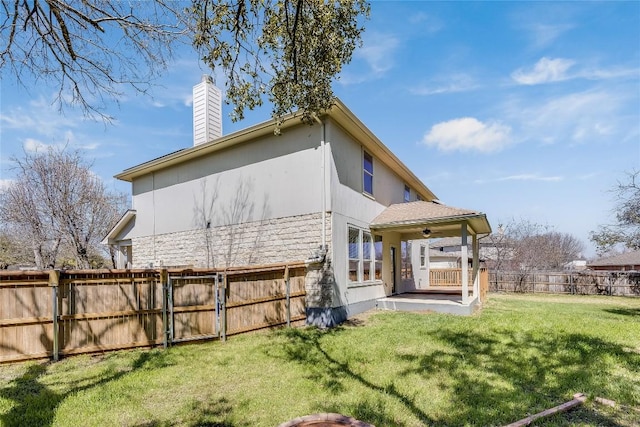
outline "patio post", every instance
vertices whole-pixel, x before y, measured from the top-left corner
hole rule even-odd
[[[472,275],[473,279],[473,296],[479,300],[480,295],[479,290],[479,241],[477,236],[478,235],[474,233],[472,237],[472,245],[473,271]]]
[[[467,305],[469,301],[469,297],[468,256],[468,235],[467,222],[463,221],[461,225],[461,240],[462,238],[461,247],[461,255],[462,293],[462,303]]]

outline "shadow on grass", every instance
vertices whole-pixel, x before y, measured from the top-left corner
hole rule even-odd
[[[624,308],[608,308],[603,311],[608,312],[614,314],[633,317],[640,317],[640,309]]]
[[[154,370],[170,365],[164,352],[157,352],[149,351],[139,353],[133,362],[128,366],[123,366],[121,370],[108,367],[91,377],[78,378],[76,385],[70,386],[62,392],[54,391],[42,382],[42,378],[53,365],[49,363],[29,365],[21,376],[11,381],[8,386],[0,389],[0,397],[10,401],[11,409],[4,413],[0,413],[0,425],[8,427],[19,426],[48,426],[52,425],[58,406],[68,397],[80,392],[102,386],[119,379],[137,370]],[[115,356],[111,354],[106,359]]]
[[[227,418],[233,413],[233,406],[226,398],[222,397],[212,402],[195,402],[189,410],[194,416],[186,420],[162,421],[158,420],[148,421],[135,425],[135,427],[160,427],[180,425],[184,426],[203,427],[244,427],[248,426],[247,424],[228,421]]]
[[[635,373],[640,372],[640,355],[612,341],[586,334],[538,330],[531,331],[505,328],[483,330],[481,324],[465,329],[440,325],[436,328],[425,324],[431,345],[422,345],[414,341],[404,346],[401,353],[390,346],[388,356],[394,360],[396,376],[392,381],[384,383],[375,380],[375,375],[361,375],[361,363],[378,363],[370,360],[361,360],[344,348],[332,347],[332,337],[349,332],[349,328],[338,327],[327,331],[310,328],[279,331],[286,339],[286,345],[276,350],[268,350],[270,355],[303,365],[309,379],[332,394],[344,393],[353,381],[374,393],[375,398],[368,397],[366,401],[328,403],[315,408],[319,411],[342,413],[379,426],[404,425],[389,406],[390,401],[400,404],[424,425],[458,426],[463,425],[504,425],[570,400],[575,393],[581,392],[591,396],[600,396],[637,406],[640,389]],[[595,425],[612,426],[636,424],[619,424],[616,419],[598,411],[582,409],[573,411],[563,419],[562,415],[535,425]],[[431,414],[430,393],[419,395],[411,392],[411,385],[427,382],[434,383],[434,393],[450,400]],[[383,328],[378,333],[393,333],[393,328]]]
[[[286,360],[302,364],[306,369],[309,379],[333,393],[338,393],[344,391],[344,380],[354,381],[362,386],[379,394],[379,399],[373,401],[369,400],[352,403],[319,405],[315,410],[319,412],[332,412],[341,413],[378,426],[395,426],[400,425],[391,414],[385,413],[385,400],[390,398],[398,402],[402,405],[424,424],[430,425],[433,421],[416,403],[413,399],[399,391],[394,384],[383,385],[366,378],[358,373],[350,366],[349,362],[341,361],[339,356],[324,348],[321,342],[323,338],[339,334],[344,331],[344,327],[337,327],[327,330],[321,330],[316,328],[296,329],[289,329],[278,332],[288,340],[283,348],[278,349],[278,354]]]
[[[619,374],[621,368],[634,372],[640,372],[640,355],[624,351],[622,346],[594,337],[577,333],[560,335],[551,332],[545,335],[508,330],[478,333],[455,331],[445,329],[433,331],[433,337],[442,343],[446,350],[435,350],[420,354],[404,354],[396,356],[406,364],[401,376],[418,375],[426,378],[446,378],[439,386],[451,389],[451,395],[455,397],[444,417],[438,424],[455,426],[470,423],[478,425],[492,425],[509,423],[567,401],[574,393],[611,397],[625,401],[633,401],[638,390],[633,378],[625,377]]]

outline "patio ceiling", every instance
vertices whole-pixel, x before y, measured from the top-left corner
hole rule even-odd
[[[436,202],[417,201],[407,203],[395,204],[388,207],[371,222],[370,229],[377,234],[392,232],[400,233],[405,240],[424,239],[423,232],[426,228],[430,230],[430,238],[451,237],[460,236],[463,224],[467,224],[467,229],[470,234],[487,234],[491,232],[491,227],[484,213],[447,206]]]

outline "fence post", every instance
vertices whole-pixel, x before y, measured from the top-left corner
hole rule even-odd
[[[226,341],[226,335],[227,323],[226,319],[227,315],[226,310],[226,290],[227,278],[225,274],[224,279],[224,285],[221,289],[221,295],[220,299],[221,303],[221,341]]]
[[[287,327],[291,327],[291,320],[290,297],[290,287],[289,272],[289,268],[288,264],[285,268],[284,276],[286,291],[286,321]]]
[[[222,280],[222,276],[216,273],[214,282],[215,284],[215,310],[214,317],[215,315],[214,324],[214,329],[216,334],[219,339],[220,337],[220,309],[221,305],[220,300],[220,287],[219,285]]]
[[[48,283],[52,290],[52,327],[53,349],[52,347],[53,358],[54,362],[59,360],[59,330],[58,299],[58,291],[60,271],[58,270],[49,270],[49,279]]]
[[[163,330],[163,347],[166,349],[168,346],[167,338],[168,330],[167,306],[168,290],[168,274],[166,269],[162,269],[160,272],[160,282],[162,290],[162,302]]]
[[[570,288],[570,293],[573,295],[575,295],[576,292],[575,291],[573,279],[573,270],[571,270],[569,274]]]

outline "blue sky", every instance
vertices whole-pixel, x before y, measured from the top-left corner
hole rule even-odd
[[[640,2],[377,2],[372,3],[371,18],[366,24],[364,43],[333,87],[337,96],[448,205],[484,211],[494,227],[513,218],[524,218],[578,236],[588,245],[587,256],[595,253],[588,239],[589,232],[612,219],[613,194],[609,191],[627,170],[640,169]],[[94,163],[93,169],[110,187],[129,193],[129,185],[111,178],[123,169],[191,145],[191,88],[207,70],[189,49],[185,49],[148,97],[128,94],[107,112],[118,120],[112,125],[89,121],[78,111],[67,108],[62,116],[52,103],[56,89],[41,84],[25,90],[3,76],[0,104],[0,186],[12,179],[10,157],[46,145],[66,145],[82,148]],[[246,115],[244,122],[231,123],[225,110],[224,129],[225,134],[270,118],[269,105]]]

